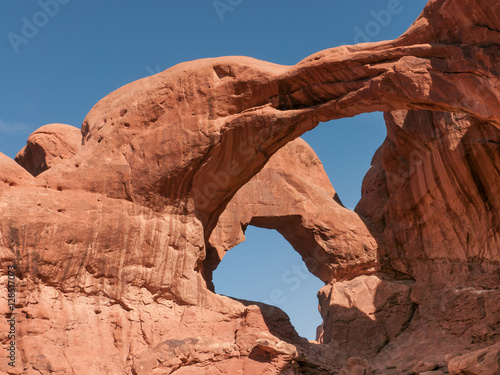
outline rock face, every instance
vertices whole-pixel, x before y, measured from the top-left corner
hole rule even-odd
[[[500,292],[498,288],[500,279],[500,188],[500,132],[489,123],[462,113],[451,113],[403,110],[385,113],[388,135],[384,143],[376,153],[370,170],[364,180],[362,199],[356,208],[357,212],[371,219],[377,228],[381,269],[398,277],[409,277],[415,281],[411,289],[411,299],[418,307],[415,318],[406,333],[392,343],[405,348],[398,355],[392,354],[392,361],[397,362],[396,357],[400,356],[401,366],[413,361],[417,364],[423,353],[428,353],[438,368],[444,366],[448,355],[495,343],[500,335]],[[439,340],[440,345],[429,350],[418,345],[424,337],[428,340]],[[413,348],[406,345],[413,342]]]
[[[7,187],[11,187],[21,185],[26,182],[32,180],[32,176],[25,170],[19,166],[16,162],[0,152],[0,168],[1,172],[0,181],[0,189],[4,189]]]
[[[455,375],[469,374],[473,375],[478,374],[496,374],[500,373],[500,343],[490,347],[460,356],[451,360],[449,366],[450,374]]]
[[[336,347],[338,352],[345,351],[345,356],[360,356],[367,358],[375,356],[389,341],[394,339],[404,331],[413,317],[416,305],[411,301],[410,294],[412,281],[404,280],[400,281],[391,279],[383,274],[360,276],[352,280],[341,282],[334,282],[322,288],[319,293],[320,309],[324,322],[319,339],[321,343]]]
[[[36,176],[56,164],[61,159],[69,159],[73,157],[79,149],[81,145],[81,134],[80,129],[69,125],[61,124],[49,124],[39,128],[28,137],[27,144],[16,156],[15,160],[24,168],[34,176]]]
[[[499,226],[500,32],[498,5],[490,0],[431,0],[411,28],[395,41],[340,47],[316,53],[290,68],[239,56],[182,63],[154,76],[131,83],[106,96],[89,112],[82,126],[82,143],[74,130],[55,126],[34,133],[17,159],[26,169],[0,154],[0,282],[7,285],[10,270],[16,271],[16,316],[15,367],[5,356],[0,358],[0,371],[10,374],[290,374],[375,373],[396,374],[456,371],[496,371],[494,365],[500,325],[499,264]],[[327,284],[320,291],[321,314],[325,319],[316,344],[299,337],[283,312],[270,306],[227,298],[211,291],[211,273],[227,250],[242,239],[241,227],[250,224],[279,229],[303,257],[318,260],[313,272]],[[363,185],[363,197],[354,214],[342,207],[312,151],[300,140],[284,146],[323,121],[370,111],[386,111],[388,137],[376,154]],[[7,288],[1,289],[0,313],[10,317]],[[0,320],[0,342],[8,348],[9,322]],[[297,165],[297,176],[286,166]]]

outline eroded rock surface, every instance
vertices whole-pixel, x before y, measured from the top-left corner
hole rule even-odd
[[[69,125],[61,124],[49,124],[39,128],[28,137],[27,144],[16,156],[15,160],[24,168],[34,176],[36,176],[56,164],[63,159],[69,159],[73,157],[79,149],[81,145],[82,138],[80,129]]]
[[[4,189],[8,186],[16,186],[21,185],[27,182],[32,180],[32,176],[24,169],[19,166],[16,162],[4,154],[0,153],[0,189]]]
[[[394,339],[404,331],[413,317],[415,306],[410,299],[411,281],[399,281],[393,280],[384,275],[377,275],[361,276],[349,281],[331,283],[322,288],[319,293],[320,311],[324,321],[319,337],[319,341],[337,348],[338,353],[344,351],[347,357],[356,356],[366,358],[374,357],[389,341]]]
[[[496,374],[500,373],[500,343],[490,347],[472,352],[452,359],[449,363],[449,370],[451,375],[462,375],[469,374],[467,375],[486,374]]]
[[[97,374],[120,373],[145,374],[328,374],[351,370],[380,373],[443,372],[451,359],[494,345],[499,340],[498,135],[500,124],[500,32],[500,15],[496,1],[431,0],[407,33],[393,41],[340,47],[316,53],[290,68],[239,56],[182,63],[154,76],[131,83],[104,97],[88,114],[82,126],[83,145],[51,149],[51,138],[44,135],[37,144],[51,157],[36,159],[29,172],[0,154],[0,252],[2,285],[6,285],[9,266],[15,266],[18,282],[18,335],[15,369],[8,366],[6,357],[0,358],[0,371],[11,374]],[[363,198],[353,215],[335,203],[332,187],[319,181],[317,186],[301,192],[309,199],[324,194],[325,207],[336,216],[325,218],[295,192],[283,202],[287,213],[302,217],[294,226],[314,235],[308,241],[288,235],[298,251],[307,252],[309,244],[319,243],[331,262],[317,273],[325,281],[334,281],[345,268],[342,284],[329,283],[322,291],[323,344],[311,343],[297,335],[284,313],[273,307],[221,297],[210,290],[210,273],[231,241],[213,242],[214,252],[207,254],[207,246],[221,215],[240,189],[257,175],[281,148],[321,122],[371,111],[387,111],[388,138],[376,155],[363,187]],[[286,233],[277,209],[259,206],[249,216],[233,214],[234,222],[273,226]],[[358,229],[362,236],[352,238],[354,254],[334,247]],[[356,276],[366,272],[377,248],[381,274]],[[7,289],[1,289],[0,313],[7,316]],[[5,348],[8,339],[6,320],[1,320],[0,340]],[[311,209],[326,224],[323,229],[309,219]],[[283,191],[295,179],[287,177],[276,189]],[[358,332],[341,336],[336,329],[351,329],[351,324]],[[351,254],[361,255],[357,270]],[[303,207],[286,206],[302,199]],[[341,233],[340,239],[328,238],[334,231]],[[358,324],[368,327],[362,337]],[[366,358],[351,354],[359,349]],[[27,160],[28,146],[21,154]]]
[[[411,299],[418,307],[415,314],[418,322],[413,322],[403,339],[394,341],[406,348],[398,354],[402,365],[418,359],[425,353],[441,366],[445,366],[447,354],[462,353],[498,342],[500,335],[500,266],[500,216],[500,132],[490,124],[462,113],[450,113],[423,111],[398,111],[385,114],[388,131],[387,139],[375,155],[372,167],[365,178],[362,198],[355,211],[372,219],[379,231],[381,269],[398,277],[410,277],[416,281],[411,290]],[[439,341],[441,345],[429,350],[418,344],[424,340]]]

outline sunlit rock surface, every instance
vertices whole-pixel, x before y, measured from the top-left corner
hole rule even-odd
[[[9,266],[15,266],[17,278],[17,318],[16,367],[11,369],[5,356],[0,358],[0,371],[11,374],[325,374],[355,372],[395,374],[436,372],[495,373],[496,344],[499,340],[499,192],[500,64],[500,14],[496,1],[430,0],[422,14],[404,35],[393,41],[340,47],[315,53],[291,68],[243,57],[207,59],[180,64],[154,76],[130,83],[105,97],[92,108],[82,126],[82,139],[76,139],[74,130],[34,136],[18,157],[20,165],[0,154],[0,247],[2,284],[7,285]],[[325,320],[318,332],[318,343],[299,338],[282,310],[256,303],[230,299],[211,292],[210,274],[225,251],[242,237],[210,241],[226,208],[238,213],[238,193],[248,182],[248,196],[260,197],[250,186],[272,168],[273,156],[298,160],[312,153],[305,145],[284,146],[321,122],[371,111],[385,111],[389,136],[377,153],[363,185],[363,197],[354,214],[343,209],[335,200],[334,191],[319,173],[316,185],[324,191],[324,203],[314,195],[315,186],[296,186],[316,202],[291,207],[300,198],[297,193],[281,194],[296,178],[290,170],[276,169],[283,177],[275,187],[280,193],[266,202],[283,205],[286,215],[298,215],[303,222],[293,222],[294,228],[313,235],[306,240],[284,233],[301,254],[308,254],[310,244],[320,244],[330,264],[323,264],[317,274],[326,284],[320,293],[321,313]],[[246,214],[227,214],[236,226],[249,222],[286,232],[276,207],[255,218],[268,208],[265,203]],[[334,247],[357,230],[361,236],[352,237],[353,254]],[[8,322],[0,320],[0,341],[8,348]],[[1,313],[8,317],[7,288],[1,288]],[[316,211],[321,204],[333,213],[326,220]],[[353,257],[360,255],[358,269]]]
[[[79,149],[81,145],[81,133],[80,129],[69,125],[61,124],[49,124],[39,128],[28,137],[27,144],[16,156],[15,160],[24,168],[34,176],[36,176],[56,164],[62,159],[69,159],[73,157]]]

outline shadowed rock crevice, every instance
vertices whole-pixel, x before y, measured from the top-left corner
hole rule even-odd
[[[59,124],[50,124],[41,127],[31,134],[27,141],[27,145],[17,154],[15,159],[17,163],[23,167],[35,177],[39,174],[47,170],[62,160],[67,159],[71,159],[77,152],[81,146],[81,134],[80,129],[69,125]]]

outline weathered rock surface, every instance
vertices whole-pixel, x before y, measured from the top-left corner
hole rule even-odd
[[[500,336],[500,216],[500,132],[490,124],[465,114],[422,111],[397,111],[385,114],[388,132],[387,139],[375,155],[372,167],[365,178],[362,198],[355,211],[372,219],[379,232],[380,259],[382,271],[415,279],[410,298],[418,307],[416,312],[419,322],[412,325],[402,338],[393,342],[406,348],[393,357],[393,362],[398,356],[401,366],[419,360],[424,353],[441,367],[445,366],[447,354],[470,351],[497,342]],[[440,345],[429,350],[418,344],[424,340],[439,341]]]
[[[61,124],[49,124],[39,128],[28,137],[27,144],[16,156],[15,160],[24,168],[34,176],[36,176],[48,169],[57,163],[62,159],[69,159],[73,157],[79,149],[81,145],[82,138],[80,129],[69,125]]]
[[[360,276],[350,281],[334,282],[322,288],[319,293],[320,311],[324,321],[319,337],[320,342],[338,348],[337,352],[345,351],[345,356],[360,356],[364,358],[374,357],[389,341],[394,339],[404,331],[413,317],[415,307],[410,298],[411,281],[395,281],[381,274],[379,275]]]
[[[11,374],[123,374],[327,374],[358,370],[398,374],[445,370],[449,359],[494,345],[499,339],[499,289],[498,193],[500,106],[500,14],[497,3],[487,0],[431,0],[409,31],[394,41],[339,47],[312,55],[291,68],[240,57],[209,59],[180,64],[154,76],[131,83],[104,97],[88,114],[82,127],[83,143],[72,157],[65,134],[52,149],[47,134],[40,138],[41,149],[50,153],[31,164],[36,178],[0,154],[0,238],[1,282],[6,285],[9,265],[17,268],[17,313],[16,367],[11,368],[6,357],[0,358],[0,371]],[[281,310],[220,296],[210,291],[210,273],[231,241],[215,239],[212,253],[208,244],[224,210],[242,187],[261,171],[278,150],[320,122],[370,111],[387,111],[388,138],[376,155],[355,215],[332,202],[334,190],[320,181],[302,192],[315,200],[324,193],[326,207],[336,217],[308,220],[315,204],[292,207],[290,202],[301,202],[297,192],[282,200],[287,213],[302,217],[295,227],[313,235],[308,242],[289,236],[299,251],[311,251],[309,244],[319,243],[332,263],[318,268],[322,278],[354,278],[322,288],[322,345],[299,338]],[[231,214],[232,222],[280,227],[279,211],[274,208],[255,218],[267,205],[256,206],[250,216]],[[353,253],[360,255],[360,269],[338,244],[358,230]],[[367,271],[376,248],[382,273],[354,277]],[[0,314],[8,316],[7,289],[0,289]],[[0,322],[0,342],[7,348],[7,321]],[[287,177],[276,189],[282,193],[294,183]],[[352,352],[359,349],[367,357],[357,360]],[[340,238],[321,238],[338,231]],[[338,334],[337,329],[352,330],[352,334]],[[322,219],[326,227],[314,232]],[[373,222],[364,224],[359,214]]]
[[[0,153],[0,189],[4,190],[3,189],[7,186],[16,186],[21,185],[32,180],[32,176],[24,169],[21,167],[13,160],[4,154]]]
[[[449,362],[449,370],[451,375],[459,375],[500,374],[500,343],[490,347],[460,356],[453,359]]]
[[[350,357],[345,366],[340,370],[339,375],[364,375],[367,373],[368,369],[368,365],[366,361],[364,359],[356,357]]]
[[[500,258],[500,220],[497,213],[500,208],[500,132],[490,124],[464,114],[423,111],[397,111],[385,114],[389,137],[375,155],[372,168],[365,179],[363,197],[356,210],[370,217],[384,233],[383,238],[387,259],[395,269],[408,274],[416,274],[419,263],[436,264],[443,259],[459,262],[498,262]]]

